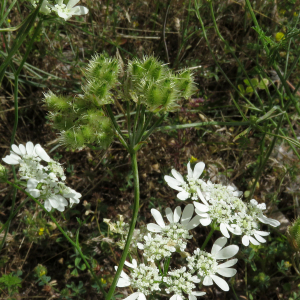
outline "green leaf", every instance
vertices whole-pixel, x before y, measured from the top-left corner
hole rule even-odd
[[[72,275],[77,277],[79,275],[77,269],[76,268],[71,272],[71,276]]]
[[[248,94],[252,94],[253,92],[253,88],[250,86],[249,85],[246,89],[246,93]]]
[[[245,90],[243,85],[241,84],[237,86],[239,87],[238,88],[241,92],[241,93],[245,94]]]
[[[267,88],[269,84],[269,80],[265,78],[263,78],[261,82],[258,84],[258,88],[261,89],[266,89]]]
[[[75,265],[77,268],[79,264],[81,260],[81,259],[82,258],[78,257],[75,259]]]
[[[86,268],[86,265],[84,264],[81,265],[81,269],[83,272]]]

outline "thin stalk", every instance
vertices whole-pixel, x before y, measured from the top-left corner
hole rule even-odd
[[[251,122],[250,121],[232,122],[219,122],[215,121],[217,122],[202,122],[186,124],[178,125],[171,125],[158,127],[157,126],[156,131],[169,130],[173,130],[191,128],[195,127],[208,126],[212,126],[216,125],[225,126],[246,126],[251,125]]]
[[[129,143],[133,142],[132,141],[131,126],[130,110],[130,103],[128,100],[126,105],[127,121],[127,127],[128,133]]]
[[[105,104],[106,110],[107,112],[109,117],[112,122],[116,133],[119,139],[122,144],[126,149],[129,153],[130,152],[129,149],[127,142],[126,142],[124,137],[122,133],[121,132],[120,128],[116,121],[110,106],[108,103],[106,106]]]
[[[19,190],[25,194],[36,203],[40,206],[40,207],[51,219],[52,220],[63,235],[76,249],[94,278],[101,290],[104,295],[106,295],[105,291],[100,280],[99,279],[95,274],[90,265],[87,261],[84,255],[81,250],[80,246],[75,243],[67,234],[58,223],[51,213],[46,210],[44,206],[38,200],[33,197],[19,186],[7,180],[5,182],[10,185]]]
[[[144,137],[142,134],[142,141],[145,141],[155,130],[162,122],[167,115],[168,114],[164,115],[164,113],[154,124],[147,132],[146,131]]]
[[[215,230],[215,222],[213,222],[211,226],[211,229],[204,242],[201,247],[201,250],[203,250],[209,241],[211,237]]]
[[[275,135],[270,145],[259,169],[255,177],[255,180],[252,186],[250,196],[249,194],[249,199],[251,199],[254,193],[256,186],[257,183],[268,160],[272,152],[278,137],[276,136]],[[276,129],[276,135],[277,135],[280,129],[283,119],[284,115],[282,115]]]
[[[112,297],[114,293],[117,283],[125,262],[130,246],[131,241],[134,231],[137,219],[139,208],[140,191],[139,186],[139,178],[137,160],[137,153],[131,149],[130,154],[132,163],[132,167],[134,179],[134,202],[132,220],[131,222],[129,231],[124,249],[120,260],[118,268],[111,286],[108,293],[106,297],[106,300],[110,300]]]
[[[133,143],[135,146],[137,142],[136,141],[136,132],[138,125],[140,111],[140,107],[141,107],[140,101],[139,100],[136,106],[136,112],[134,120],[133,129]]]
[[[145,124],[145,112],[146,108],[145,105],[142,105],[141,107],[139,119],[139,123],[137,125],[136,137],[135,138],[136,144],[140,142],[141,134],[146,131],[145,130],[144,126]]]
[[[166,276],[167,273],[169,268],[171,258],[169,257],[166,261],[164,265],[164,269],[163,276]]]
[[[154,115],[154,113],[152,112],[149,113],[151,114],[148,118],[144,124],[143,127],[139,133],[138,131],[137,140],[139,143],[141,139],[144,132],[146,132],[148,126],[152,120],[152,119]]]
[[[4,7],[7,5],[3,3],[3,5],[1,9],[1,16],[3,16],[1,19],[0,22],[0,27],[1,27],[7,16],[17,1],[18,0],[14,0],[11,4],[7,10],[4,15],[3,15],[4,9]]]

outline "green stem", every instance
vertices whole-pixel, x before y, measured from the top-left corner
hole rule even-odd
[[[211,229],[204,242],[201,247],[201,250],[203,250],[209,241],[211,237],[215,230],[215,221],[214,221],[211,226]]]
[[[87,261],[84,255],[81,250],[80,246],[75,243],[67,234],[58,223],[51,213],[46,210],[44,206],[38,200],[33,197],[27,192],[17,185],[7,180],[5,182],[8,184],[21,191],[25,194],[36,203],[40,206],[40,207],[51,219],[52,220],[63,235],[76,249],[80,255],[95,280],[100,288],[103,294],[106,295],[105,291],[99,279],[93,271],[90,265]]]
[[[110,300],[112,297],[114,293],[117,283],[125,262],[130,246],[131,241],[134,231],[137,219],[139,208],[140,191],[139,188],[139,178],[137,160],[137,153],[133,150],[129,152],[131,157],[132,163],[132,167],[134,179],[134,202],[132,220],[131,222],[129,231],[124,249],[120,260],[118,268],[111,286],[109,291],[106,297],[106,300]]]
[[[164,271],[163,275],[166,276],[167,273],[169,268],[171,258],[169,257],[166,261],[164,265]]]
[[[144,131],[142,134],[142,141],[145,141],[156,129],[162,122],[167,115],[163,114],[154,124],[147,132],[146,131],[144,136],[143,137]]]

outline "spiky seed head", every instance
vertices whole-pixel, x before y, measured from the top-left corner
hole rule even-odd
[[[70,99],[66,97],[62,96],[56,96],[52,91],[48,91],[50,92],[44,94],[45,98],[44,97],[44,102],[45,102],[49,110],[55,111],[59,111],[63,112],[69,110],[70,106]]]
[[[71,114],[67,114],[55,113],[48,117],[53,121],[53,127],[61,131],[63,130],[67,130],[74,126],[74,116]]]
[[[197,90],[196,86],[194,82],[193,74],[189,71],[191,70],[186,70],[176,76],[176,84],[177,88],[180,92],[182,97],[186,99],[187,99]]]
[[[92,109],[87,111],[86,119],[89,125],[95,127],[96,127],[102,122],[102,118],[104,114],[103,113],[101,110]]]
[[[86,143],[93,143],[95,140],[95,131],[93,127],[92,129],[92,127],[88,125],[85,125],[80,127],[82,135],[83,135],[85,142]]]
[[[288,239],[292,247],[297,251],[299,251],[300,249],[300,218],[299,218],[294,221],[294,223],[290,226],[289,226],[287,231]]]
[[[62,132],[61,131],[61,135],[60,142],[67,147],[69,147],[72,149],[76,149],[81,148],[84,146],[85,140],[83,135],[80,129],[78,128],[72,128],[66,131]]]

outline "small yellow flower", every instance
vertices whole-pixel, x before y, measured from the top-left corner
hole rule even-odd
[[[7,22],[10,23],[11,23],[11,19],[7,19]]]
[[[106,282],[107,281],[103,278],[100,279],[102,280],[100,280],[102,284],[105,284]]]
[[[44,228],[40,228],[39,230],[39,234],[40,236],[44,234],[45,229]]]
[[[193,156],[191,156],[190,163],[195,163],[199,160]]]
[[[284,15],[286,12],[286,10],[284,9],[282,9],[278,12],[282,15]]]
[[[275,40],[278,42],[284,38],[284,33],[280,32],[277,32],[275,36]]]
[[[297,17],[298,15],[297,11],[296,13],[295,11],[293,14],[294,17]]]
[[[285,265],[286,268],[290,268],[292,265],[289,261],[285,261],[284,265]]]
[[[134,28],[138,27],[139,25],[140,24],[136,21],[132,21],[134,22],[132,23]]]
[[[44,270],[40,272],[39,275],[41,277],[46,274],[46,271]]]

